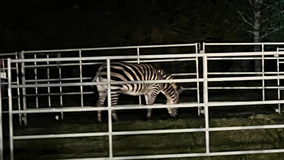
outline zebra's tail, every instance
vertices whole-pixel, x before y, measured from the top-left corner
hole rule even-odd
[[[92,78],[91,82],[96,82],[96,80],[100,75],[101,70],[102,70],[105,65],[102,65],[98,70],[96,73],[96,75]],[[91,87],[94,91],[95,94],[97,92],[96,87],[96,85],[91,85]]]
[[[99,76],[98,71],[95,76],[92,78],[91,82],[95,82],[98,76]]]
[[[95,77],[93,77],[91,82],[95,82],[97,78],[98,78],[100,74],[102,69],[105,68],[106,65],[105,64],[101,66],[100,67],[96,73]]]

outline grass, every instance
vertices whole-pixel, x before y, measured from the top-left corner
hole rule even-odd
[[[35,160],[77,158],[100,157],[107,157],[109,153],[109,143],[107,135],[102,137],[68,138],[25,140],[15,140],[15,160]],[[114,156],[125,156],[158,154],[201,153],[205,153],[205,132],[192,133],[159,134],[143,135],[113,136],[113,148]],[[95,112],[85,113],[65,113],[64,121],[58,121],[54,119],[54,113],[50,114],[34,114],[28,116],[28,126],[18,127],[15,115],[14,135],[47,134],[80,133],[91,132],[108,132],[107,113],[103,112],[103,123],[97,125]],[[153,109],[153,119],[145,121],[146,110],[128,111],[117,111],[119,117],[121,121],[113,123],[113,131],[122,131],[153,130],[166,129],[205,128],[204,116],[196,116],[196,108],[192,109],[179,108],[179,117],[176,119],[168,118],[166,109]],[[224,131],[210,132],[210,152],[216,152],[246,150],[277,149],[284,148],[284,129],[260,129],[258,130]],[[284,120],[283,115],[266,113],[273,113],[277,105],[267,105],[263,106],[234,106],[214,107],[210,108],[210,127],[249,126],[283,124]],[[209,96],[209,101],[238,101],[261,100],[262,92],[259,90],[255,91],[237,90],[233,92],[224,90],[223,92],[217,91],[210,91]],[[173,158],[168,160],[265,160],[269,159],[278,160],[283,160],[284,152],[277,154],[257,154],[226,156],[199,157],[187,158]],[[181,102],[196,102],[196,97],[189,96],[181,98]],[[266,99],[275,99],[276,91],[267,91]],[[5,137],[5,159],[9,153],[7,137]],[[125,97],[121,97],[122,101],[128,101],[122,99]],[[73,100],[79,99],[77,98],[70,98]]]
[[[15,140],[15,159],[26,160],[39,159],[37,160],[52,159],[77,158],[98,157],[108,156],[108,136],[100,137],[74,138],[43,139],[31,140]],[[205,153],[205,135],[202,131],[198,133],[186,133],[164,134],[113,136],[113,148],[114,156],[124,156],[158,154],[185,153]],[[284,148],[284,129],[261,129],[258,130],[224,131],[210,132],[210,152],[245,150],[276,149]],[[95,132],[102,132],[108,130],[108,123],[96,124],[94,118],[91,114],[83,115],[66,114],[64,121],[56,121],[53,116],[45,117],[40,115],[34,116],[29,116],[30,124],[26,127],[15,126],[15,135],[40,134],[72,133]],[[198,117],[190,118],[169,119],[154,119],[146,121],[142,120],[136,120],[132,121],[124,120],[113,123],[113,130],[115,131],[171,129],[186,128],[199,128],[204,127],[204,117]],[[258,114],[245,117],[225,118],[210,118],[210,127],[246,126],[259,125],[264,125],[283,124],[284,118],[282,115],[274,114],[267,115]],[[221,160],[230,159],[234,160],[277,159],[281,160],[284,154],[261,154],[249,155],[227,156],[206,157],[186,158],[172,158],[175,160]]]

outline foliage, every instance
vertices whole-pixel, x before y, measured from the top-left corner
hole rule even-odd
[[[273,41],[283,41],[283,38],[279,34],[283,34],[284,26],[283,22],[282,21],[284,14],[283,8],[284,6],[284,1],[282,0],[262,1],[264,0],[244,0],[243,2],[247,7],[240,8],[237,12],[239,13],[241,21],[242,21],[246,24],[244,28],[248,34],[248,36],[256,42],[268,40]],[[276,34],[278,34],[279,35],[277,37]]]
[[[131,1],[127,0],[113,1],[115,0],[98,1],[84,0],[86,1],[68,0],[63,0],[59,1],[51,0],[28,0],[23,2],[7,1],[1,1],[0,10],[1,17],[0,21],[1,47],[0,52],[11,52],[23,50],[67,48],[106,46],[136,45],[147,44],[184,43],[196,42],[227,41],[248,41],[250,40],[242,30],[246,29],[243,22],[240,21],[240,15],[236,12],[242,10],[246,4],[238,2],[234,2],[210,0],[201,1],[163,0],[148,1],[144,0]],[[276,33],[270,39],[277,40]],[[276,1],[273,8],[278,7]],[[268,24],[275,25],[270,20]],[[271,9],[273,14],[278,12]],[[265,13],[269,14],[270,10]]]

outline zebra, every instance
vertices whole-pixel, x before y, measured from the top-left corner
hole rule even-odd
[[[160,92],[164,94],[167,99],[167,104],[177,104],[179,99],[179,95],[182,90],[182,86],[178,91],[176,83],[139,83],[135,84],[111,84],[111,106],[116,106],[118,102],[119,94],[133,95],[132,96],[144,95],[146,103],[146,105],[152,105]],[[172,79],[172,77],[167,75],[163,70],[158,70],[150,64],[140,64],[117,62],[112,62],[110,65],[110,81],[132,81],[155,80],[159,80]],[[95,77],[93,78],[92,82],[107,82],[107,65],[103,64],[98,70]],[[97,103],[97,107],[102,107],[107,96],[107,90],[108,88],[106,84],[100,85],[100,83],[97,87],[99,97]],[[177,108],[172,108],[168,107],[167,109],[170,116],[175,117],[177,114]],[[115,121],[118,121],[118,117],[114,109],[112,112],[112,116]],[[98,122],[101,122],[101,110],[98,110],[97,113]],[[152,110],[148,107],[147,114],[147,119],[151,118],[151,114]]]

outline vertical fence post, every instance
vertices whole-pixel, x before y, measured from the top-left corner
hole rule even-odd
[[[26,89],[24,86],[22,89],[22,110],[26,110],[27,105],[26,100]],[[21,62],[21,69],[22,85],[25,85],[26,81],[25,83],[25,62]],[[21,115],[20,113],[20,125],[21,125],[23,121],[25,126],[26,124],[27,126],[27,115],[26,113],[22,113]],[[20,59],[24,59],[25,58],[24,53],[26,52],[22,51],[20,53]]]
[[[37,79],[38,79],[37,70],[36,65],[37,67],[37,63],[38,62],[34,61],[34,65],[35,65],[34,69],[34,73],[35,77],[34,76],[35,80],[35,84],[37,85],[38,84]],[[35,90],[36,97],[35,95],[36,104],[36,108],[39,108],[38,97],[38,88],[36,85]],[[34,59],[37,59],[37,55],[35,53],[34,55]]]
[[[63,99],[62,88],[61,83],[62,85],[62,72],[61,61],[57,60],[58,68],[59,79],[60,87],[59,85],[60,99],[60,107],[64,106],[63,105]],[[63,120],[63,117],[64,115],[62,111],[60,116],[61,118],[61,120]],[[61,58],[61,53],[58,53],[57,58]]]
[[[49,81],[50,77],[50,71],[49,66],[50,62],[48,61],[46,61],[47,65],[48,65],[47,70],[47,77],[48,81],[47,83],[49,86],[50,83],[50,79]],[[48,107],[51,107],[51,101],[50,90],[50,86],[47,87],[48,97]],[[47,53],[46,58],[49,59],[49,54],[48,55]]]
[[[207,55],[205,54],[203,54],[203,100],[204,106],[205,122],[205,132],[206,148],[206,153],[210,153],[209,132],[209,116],[208,99],[208,70],[208,66]]]
[[[137,47],[137,63],[140,64],[140,56],[139,58],[140,54],[140,49],[141,48]]]
[[[19,85],[20,83],[19,68],[20,70],[19,65],[19,63],[15,63],[16,69],[16,84]],[[18,110],[21,110],[21,102],[20,89],[21,88],[17,87],[17,96],[18,106]],[[17,114],[19,115],[19,125],[21,125],[21,114]],[[16,57],[14,58],[19,59],[18,57],[19,57],[18,53],[16,51],[15,56]]]
[[[11,75],[11,64],[10,57],[7,61],[8,73],[8,93],[9,109],[9,131],[10,135],[9,133],[10,149],[10,159],[13,160],[14,160],[14,150],[13,133],[13,118],[12,109],[13,111],[12,106],[13,106],[12,101],[12,86],[11,82],[12,84]]]
[[[202,48],[199,48],[199,49],[200,54],[203,54],[203,68],[204,66],[204,61],[205,47],[205,42],[203,42],[202,47]],[[198,115],[204,114],[204,107],[198,107]],[[200,101],[200,95],[198,95],[199,99]],[[206,64],[207,66],[207,61]],[[203,73],[204,75],[204,70]],[[199,46],[201,47],[201,45]],[[207,74],[206,75],[207,77]],[[203,101],[204,103],[204,100]]]
[[[81,107],[84,107],[84,100],[83,87],[81,83],[80,87],[80,91],[81,103]],[[84,82],[83,81],[83,78],[82,73],[83,75],[82,70],[82,61],[80,58],[79,64],[79,68],[80,72],[79,70],[80,76],[80,83]],[[79,50],[79,56],[81,59],[82,55],[81,50]]]
[[[140,53],[140,49],[141,48],[137,47],[137,63],[140,64],[140,57],[139,59]],[[139,95],[139,105],[142,105],[141,95]]]
[[[34,61],[34,65],[35,65],[34,69],[35,79],[35,84],[37,85],[38,84],[36,80],[38,79],[37,76],[37,68],[36,67],[37,63],[38,62]],[[39,105],[38,102],[38,95],[37,97],[38,93],[38,89],[39,88],[35,87],[35,91],[36,97],[35,95],[36,101],[36,107],[37,109]],[[34,55],[34,59],[38,58],[37,57],[35,53]]]
[[[201,83],[197,80],[199,80],[199,64],[198,62],[199,58],[200,57],[196,56],[196,75],[197,83],[196,81],[197,89],[197,102],[199,105],[200,101],[200,87],[199,83]],[[195,49],[196,55],[199,53],[200,47],[199,49],[200,45],[199,43],[196,43]],[[198,115],[200,115],[200,107],[198,107]]]
[[[110,71],[111,73],[110,64],[110,60],[108,57],[107,62],[107,79],[108,85],[107,83],[108,87],[108,97],[107,95],[108,101],[108,129],[109,145],[109,158],[112,158],[113,157],[113,153],[112,136],[112,110],[111,106],[112,108],[111,101],[111,83],[110,85],[111,81],[110,80],[111,76]]]
[[[280,67],[279,56],[279,48],[277,48],[277,55],[273,55],[277,57],[277,73],[278,77],[277,80],[277,84],[278,88],[277,91],[278,95],[277,93],[278,99],[279,101],[281,97],[280,94],[280,87],[279,89],[280,85],[280,81],[279,77],[280,73],[279,75],[280,68],[278,67]],[[281,111],[281,105],[279,102],[278,107],[278,111],[276,108],[276,113],[277,111],[280,115]]]
[[[2,89],[2,78],[4,77],[1,77],[0,82],[0,160],[3,160],[3,142],[4,144],[3,139],[3,132],[2,117],[3,119],[2,114],[3,114],[2,109],[3,111],[2,102],[2,97],[3,99],[2,91],[3,87]],[[3,71],[4,67],[3,69],[3,65],[0,65],[0,70]],[[4,63],[4,59],[3,62],[0,64]]]
[[[264,53],[263,55],[264,51],[264,44],[261,45],[262,49],[262,100],[265,101],[265,87],[264,72],[265,72],[264,65],[265,65],[264,62]]]

